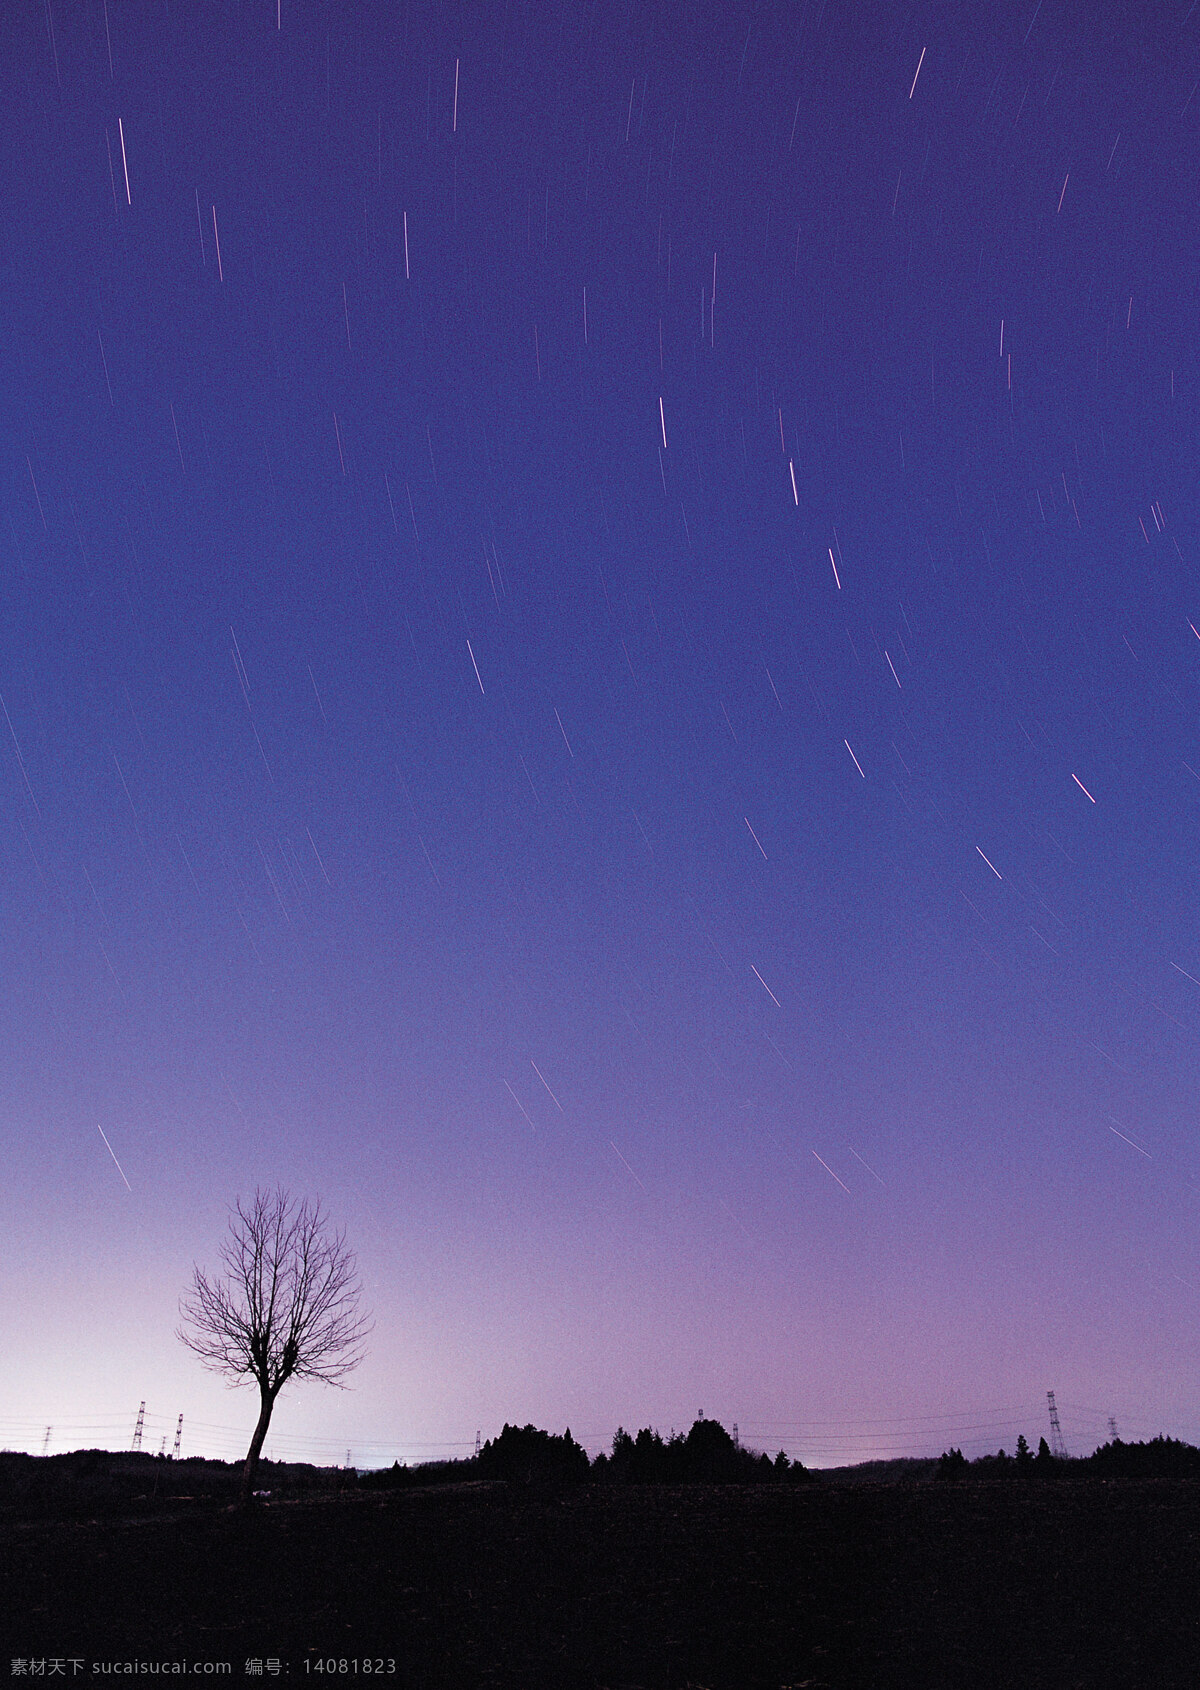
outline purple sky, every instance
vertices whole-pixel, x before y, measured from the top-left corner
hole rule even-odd
[[[2,23],[6,212],[0,237],[0,879],[3,1378],[0,1441],[24,1448],[127,1443],[144,1397],[150,1448],[185,1414],[184,1453],[244,1450],[255,1405],[206,1374],[173,1334],[192,1262],[215,1263],[229,1202],[264,1183],[322,1197],[357,1249],[376,1333],[350,1393],[296,1387],[281,1397],[267,1453],[367,1462],[460,1453],[510,1420],[571,1429],[594,1452],[623,1424],[686,1427],[699,1409],[812,1463],[1037,1441],[1054,1387],[1070,1448],[1164,1431],[1196,1441],[1200,740],[1197,244],[1200,12],[1186,5],[544,4],[176,3],[20,0]]]

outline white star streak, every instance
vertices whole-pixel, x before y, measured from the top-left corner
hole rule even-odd
[[[123,165],[125,183],[127,194],[127,203],[131,205],[131,197],[127,164],[126,152],[123,131],[123,124],[122,119],[118,117],[118,123]]]
[[[999,880],[1003,880],[1003,877],[987,857],[977,845],[976,848],[977,852]]]
[[[744,817],[745,824],[764,858],[767,859],[767,854],[761,845],[758,837],[748,819]]]
[[[844,739],[844,743],[861,777],[865,779],[865,775],[853,750],[850,746],[848,740]]]
[[[622,1154],[616,1146],[614,1142],[610,1140],[610,1146],[614,1151],[632,1177],[645,1193],[646,1189],[643,1183],[634,1172]]]
[[[3,710],[15,748],[18,761],[26,787],[34,807],[40,818],[41,812],[29,781],[20,747],[5,702],[0,694],[0,706]]]
[[[1150,1154],[1114,1126],[1110,1125],[1109,1130],[1148,1159],[1153,1159]]]
[[[835,577],[835,581],[839,590],[841,590],[841,584],[834,555],[831,548],[828,548],[828,552]]]
[[[751,963],[752,970],[777,1007],[782,1007],[780,1003],[755,966]]]
[[[1094,805],[1096,801],[1094,797],[1083,784],[1076,775],[1072,774],[1072,778],[1079,787]]]
[[[327,884],[332,890],[332,885],[310,830],[306,826],[306,832],[324,878]]]
[[[853,1148],[848,1146],[850,1152],[879,1183],[886,1186],[886,1182],[877,1174]]]
[[[503,1082],[517,1106],[533,1130],[536,1132],[536,1128],[531,1118],[521,1103],[519,1098],[506,1079]]]
[[[543,1085],[555,1103],[560,1112],[564,1112],[559,1101],[542,1074],[536,1063],[531,1059],[531,1065]]]
[[[120,1164],[114,1153],[110,1144],[102,1128],[98,1125],[98,1130],[102,1139],[121,1175],[123,1181],[126,1185],[128,1190],[132,1190]]]
[[[848,1195],[852,1195],[849,1189],[824,1161],[814,1149],[812,1153],[821,1165]]]
[[[913,80],[910,90],[909,99],[911,100],[915,91],[915,87],[927,48],[923,48]]]
[[[469,639],[467,642],[469,654],[470,654],[477,680],[480,686],[481,694],[484,694],[483,684],[479,674],[478,668]]]

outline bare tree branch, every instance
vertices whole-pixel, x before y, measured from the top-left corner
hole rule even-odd
[[[243,1477],[243,1499],[247,1496],[277,1394],[291,1378],[313,1380],[343,1388],[346,1377],[361,1361],[370,1324],[359,1312],[361,1287],[354,1255],[346,1246],[345,1235],[332,1227],[318,1200],[295,1201],[280,1187],[271,1192],[257,1189],[249,1203],[237,1200],[220,1253],[224,1271],[215,1278],[194,1267],[192,1285],[179,1305],[183,1324],[176,1335],[210,1368],[236,1384],[255,1380],[260,1390],[261,1410]]]

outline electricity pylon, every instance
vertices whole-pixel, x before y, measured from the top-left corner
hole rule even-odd
[[[1050,1447],[1052,1455],[1059,1459],[1068,1459],[1068,1454],[1060,1426],[1054,1391],[1050,1390],[1047,1394],[1051,1431]]]

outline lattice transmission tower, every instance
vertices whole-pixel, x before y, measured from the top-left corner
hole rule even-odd
[[[140,1405],[131,1446],[132,1451],[141,1451],[142,1447],[144,1424],[145,1401],[143,1398]]]
[[[183,1413],[181,1412],[178,1417],[175,1433],[172,1454],[172,1459],[179,1459],[181,1447],[181,1437],[183,1421]]]
[[[1051,1432],[1050,1446],[1052,1455],[1060,1459],[1067,1459],[1068,1455],[1059,1420],[1054,1391],[1049,1389],[1047,1395]]]

